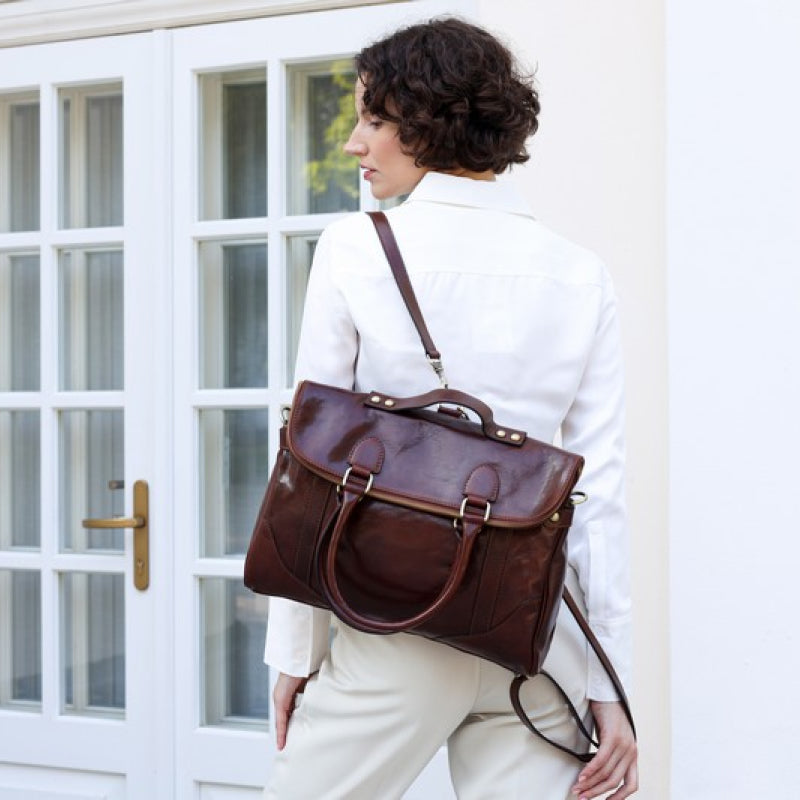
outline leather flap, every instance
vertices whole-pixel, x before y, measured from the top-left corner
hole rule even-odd
[[[508,527],[525,527],[543,522],[564,504],[579,477],[583,464],[582,457],[528,437],[520,447],[512,448],[486,437],[477,423],[426,410],[390,413],[364,404],[367,395],[304,380],[296,390],[289,419],[287,443],[294,456],[309,469],[332,482],[340,484],[356,452],[381,452],[382,458],[374,458],[374,473],[369,495],[392,503],[456,517],[467,495],[471,508],[482,499],[491,502],[490,524]]]

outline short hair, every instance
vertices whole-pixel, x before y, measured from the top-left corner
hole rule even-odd
[[[521,73],[510,50],[485,29],[449,16],[406,27],[363,49],[355,58],[356,71],[365,88],[363,102],[367,113],[397,124],[399,140],[406,152],[414,156],[417,165],[444,171],[462,168],[478,172],[489,170],[499,174],[512,164],[523,163],[529,159],[525,141],[537,131],[540,106],[532,78]]]

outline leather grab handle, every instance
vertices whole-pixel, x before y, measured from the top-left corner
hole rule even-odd
[[[319,548],[317,555],[321,587],[332,609],[337,616],[352,627],[363,632],[377,634],[397,633],[410,630],[431,618],[451,599],[461,585],[476,536],[483,527],[483,519],[464,516],[461,536],[450,574],[440,593],[426,609],[409,618],[395,621],[387,621],[363,615],[352,609],[342,594],[336,572],[336,557],[346,524],[354,508],[364,495],[352,493],[345,488],[343,492],[344,498],[327,548]]]
[[[433,405],[445,403],[469,408],[477,414],[481,421],[483,432],[488,437],[501,442],[518,446],[522,444],[526,437],[525,431],[508,428],[495,423],[491,408],[479,399],[467,393],[452,389],[436,389],[426,393],[409,397],[392,397],[379,392],[370,392],[364,400],[366,405],[390,412],[398,412],[421,409]]]

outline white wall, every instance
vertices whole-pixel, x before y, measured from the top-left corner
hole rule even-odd
[[[791,0],[668,0],[668,203],[671,497],[671,554],[673,793],[680,800],[707,800],[798,796],[795,768],[800,737],[795,718],[800,707],[800,657],[794,588],[800,556],[796,481],[800,434],[800,92],[800,4]]]
[[[642,800],[666,800],[669,796],[669,761],[670,741],[668,621],[666,284],[664,242],[665,201],[664,152],[665,145],[663,7],[660,0],[606,0],[601,4],[578,0],[480,0],[480,21],[500,34],[537,70],[542,102],[541,128],[534,141],[532,162],[516,174],[543,222],[599,253],[610,267],[619,294],[627,372],[628,428],[628,488],[633,548],[635,623],[634,705],[640,734]]]

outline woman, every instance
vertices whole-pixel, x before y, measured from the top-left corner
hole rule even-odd
[[[560,429],[565,448],[584,455],[587,465],[579,487],[590,496],[569,533],[568,585],[585,603],[595,631],[625,680],[629,669],[629,597],[622,471],[622,373],[614,296],[609,276],[597,258],[545,229],[510,185],[494,179],[512,164],[527,161],[526,139],[536,131],[539,102],[529,82],[519,76],[509,51],[486,31],[452,18],[404,28],[357,55],[356,125],[344,150],[358,159],[375,198],[410,197],[388,213],[431,333],[441,350],[451,386],[480,397],[506,425],[527,430],[533,437],[550,442]],[[637,790],[636,747],[630,727],[603,670],[588,656],[585,639],[568,614],[561,614],[545,667],[571,696],[583,716],[594,715],[602,746],[586,767],[531,735],[516,717],[507,695],[512,674],[498,665],[414,635],[370,636],[340,624],[329,648],[329,614],[285,600],[272,599],[265,660],[280,671],[274,694],[278,754],[266,796],[283,800],[399,798],[441,745],[447,741],[452,780],[459,798],[563,800],[569,796],[626,798]],[[377,389],[402,397],[438,388],[368,218],[358,213],[329,226],[320,238],[309,283],[296,372],[299,378],[365,391]],[[575,727],[552,687],[538,677],[526,683],[524,702],[536,725],[573,748],[582,746]]]

